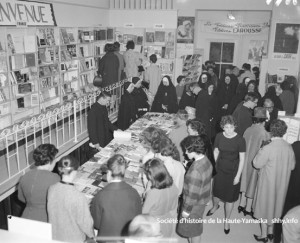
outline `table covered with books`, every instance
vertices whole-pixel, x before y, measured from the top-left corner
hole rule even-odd
[[[74,183],[77,189],[85,194],[88,199],[91,200],[97,192],[103,188],[108,183],[106,180],[106,170],[107,172],[106,164],[107,160],[114,154],[122,154],[128,162],[124,180],[126,182],[136,189],[141,197],[144,192],[144,187],[142,181],[141,170],[141,159],[147,152],[142,143],[142,139],[140,135],[144,129],[150,126],[156,126],[163,130],[168,134],[175,126],[175,114],[159,113],[155,113],[149,112],[132,124],[126,131],[131,133],[131,137],[130,141],[126,140],[126,141],[119,139],[114,139],[104,148],[96,154],[93,158],[82,165],[78,170]]]

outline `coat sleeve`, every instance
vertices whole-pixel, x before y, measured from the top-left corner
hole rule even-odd
[[[135,190],[134,193],[136,195],[134,195],[136,199],[135,201],[136,203],[135,202],[136,207],[135,205],[136,213],[137,215],[142,213],[142,205],[141,198],[136,190],[134,189]]]
[[[199,193],[200,189],[198,185],[199,185],[203,184],[202,179],[202,178],[197,171],[193,170],[191,173],[186,175],[186,178],[188,178],[188,183],[187,190],[184,191],[184,200],[182,210],[188,213],[190,213],[192,210],[193,206],[197,203],[200,196]]]
[[[99,62],[98,74],[99,72],[102,77],[104,76],[105,64],[105,56],[101,58]]]
[[[90,238],[94,236],[93,225],[93,219],[91,215],[87,201],[84,195],[80,195],[82,196],[78,198],[78,204],[77,213],[75,213],[76,217],[76,221],[79,226],[84,233]]]
[[[97,120],[96,114],[94,110],[90,110],[90,112],[88,114],[88,130],[90,141],[92,144],[96,144],[100,142],[98,140],[97,137],[97,126],[101,125],[97,123],[98,118]]]
[[[255,168],[260,169],[264,167],[267,163],[269,159],[270,149],[269,150],[270,145],[267,145],[265,146],[259,150],[253,161],[253,164]]]
[[[93,199],[91,205],[91,214],[93,218],[94,222],[94,228],[98,230],[100,229],[101,224],[101,220],[103,209],[98,201],[98,195],[96,195]]]
[[[130,126],[131,114],[130,110],[128,109],[128,105],[130,105],[127,98],[124,96],[123,95],[119,109],[118,116],[118,128],[122,130],[125,130]]]
[[[151,214],[152,211],[155,207],[156,206],[155,203],[157,200],[157,196],[154,190],[151,190],[147,193],[146,198],[142,209],[142,213],[145,214]]]
[[[24,203],[26,203],[26,198],[25,200],[24,192],[22,187],[23,183],[22,182],[22,178],[21,178],[19,183],[18,186],[18,199]]]
[[[168,113],[177,113],[178,109],[178,102],[176,92],[175,86],[171,93],[170,101],[168,107]]]

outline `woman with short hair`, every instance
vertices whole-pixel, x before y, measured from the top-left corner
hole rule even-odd
[[[236,132],[237,122],[233,116],[223,116],[221,120],[220,125],[224,132],[217,134],[214,145],[214,156],[216,160],[216,167],[217,173],[214,178],[213,193],[213,207],[208,211],[207,216],[211,216],[219,207],[220,199],[224,202],[225,214],[224,227],[224,231],[227,235],[230,231],[230,226],[229,221],[235,201],[237,201],[239,197],[240,187],[240,183],[241,175],[243,170],[244,160],[246,148],[245,139]]]
[[[144,167],[144,172],[147,178],[151,183],[151,188],[146,194],[145,202],[144,203],[142,212],[145,214],[149,214],[155,217],[160,221],[161,230],[163,237],[170,237],[175,236],[175,229],[177,216],[178,196],[179,192],[178,189],[173,182],[173,180],[168,171],[163,161],[158,158],[154,158],[147,161]],[[163,222],[163,220],[170,220],[173,222]]]
[[[191,242],[200,242],[203,229],[203,223],[198,223],[190,222],[188,221],[197,220],[203,218],[203,214],[206,206],[210,199],[211,182],[212,172],[212,166],[209,160],[205,155],[205,150],[206,150],[204,141],[202,140],[200,136],[187,136],[182,142],[185,152],[189,159],[194,161],[188,170],[184,178],[183,201],[181,210],[181,214],[179,218],[179,223],[177,229],[177,233],[182,236],[187,238],[191,238]]]
[[[258,241],[266,242],[273,239],[273,224],[272,220],[276,218],[281,218],[291,173],[295,166],[295,156],[291,145],[282,138],[287,130],[287,126],[284,121],[277,119],[270,124],[271,142],[260,149],[253,161],[253,164],[255,168],[259,169],[259,173],[257,185],[257,190],[253,202],[254,218],[265,220],[261,224],[261,236],[254,235],[254,238]]]
[[[50,186],[60,181],[59,175],[51,172],[55,166],[54,159],[58,152],[58,149],[54,145],[50,144],[40,144],[33,152],[33,157],[34,161],[35,169],[31,170],[24,175],[20,180],[18,187],[18,199],[26,204],[25,210],[23,212],[22,217],[28,219],[36,220],[44,222],[48,222],[48,217],[46,209],[47,195],[48,190]]]
[[[52,236],[54,240],[72,242],[82,242],[94,236],[93,225],[93,219],[92,219],[87,200],[84,194],[78,191],[73,184],[73,180],[75,179],[79,166],[79,162],[74,158],[70,156],[64,156],[58,163],[58,170],[62,177],[61,181],[49,187],[47,208],[49,215],[49,221],[52,225]]]
[[[125,63],[125,69],[126,77],[128,78],[133,77],[137,77],[139,76],[138,71],[138,66],[142,64],[143,61],[146,61],[146,57],[145,57],[140,53],[136,51],[134,51],[135,47],[135,45],[134,41],[130,40],[129,40],[126,45],[126,50],[123,55]]]
[[[119,154],[114,154],[107,162],[107,180],[109,183],[100,191],[96,194],[92,201],[91,207],[91,211],[94,221],[94,226],[98,231],[98,236],[120,236],[127,233],[126,227],[132,219],[142,212],[141,199],[137,191],[124,181],[124,177],[127,165],[125,158]]]

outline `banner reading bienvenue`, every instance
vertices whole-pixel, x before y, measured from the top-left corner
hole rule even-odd
[[[262,23],[253,23],[255,24],[247,23],[226,23],[216,22],[206,21],[202,21],[203,31],[204,32],[222,33],[227,34],[249,35],[256,34],[260,34],[269,30],[269,24],[268,22]]]
[[[46,3],[35,2],[23,1],[0,0],[0,26],[14,26],[18,25],[35,26],[56,26],[55,17],[53,11],[52,4]]]

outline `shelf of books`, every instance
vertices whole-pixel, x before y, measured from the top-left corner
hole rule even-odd
[[[167,29],[146,29],[145,34],[144,52],[145,56],[149,58],[152,54],[156,54],[158,59],[156,64],[160,66],[162,72],[162,76],[169,75],[174,83],[175,54],[175,30]]]
[[[98,90],[93,84],[93,79],[96,73],[99,59],[104,55],[104,47],[106,43],[114,41],[114,28],[85,27],[87,28],[39,27],[18,28],[16,27],[4,27],[0,29],[3,33],[0,37],[0,130],[27,119],[54,108],[88,93]]]
[[[11,117],[10,112],[11,114],[10,93],[10,88],[7,60],[8,56],[7,55],[6,43],[5,39],[5,35],[0,35],[0,121],[1,119],[0,126],[0,130],[12,123],[11,122]]]
[[[9,61],[10,98],[12,119],[11,123],[16,123],[23,120],[25,118],[39,114],[38,85],[37,55],[37,48],[35,28],[7,28],[6,31],[7,50]]]
[[[49,27],[43,28],[37,28],[36,33],[37,37],[38,53],[39,92],[39,97],[41,110],[44,111],[48,109],[61,103],[59,89],[60,78],[59,77],[59,32],[57,28]]]
[[[121,46],[120,48],[121,52],[126,51],[126,44],[128,40],[133,40],[135,43],[135,51],[142,53],[146,56],[149,62],[149,58],[152,54],[156,54],[157,58],[158,58],[157,63],[160,67],[162,71],[162,75],[169,75],[174,83],[175,59],[175,29],[150,29],[138,28],[134,29],[126,28],[117,28],[115,32],[115,36],[116,41],[120,42]],[[144,66],[146,66],[150,63],[144,63]]]

